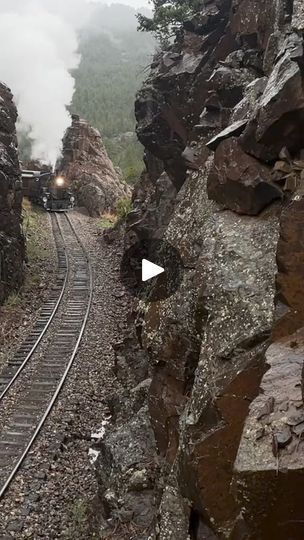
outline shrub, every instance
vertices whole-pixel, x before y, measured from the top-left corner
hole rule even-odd
[[[118,219],[125,219],[128,215],[132,209],[132,202],[130,198],[126,197],[124,197],[119,200],[117,204],[116,209]]]
[[[151,18],[141,14],[137,15],[140,31],[152,32],[165,47],[172,36],[176,35],[185,20],[191,17],[201,9],[204,4],[203,0],[153,0],[153,15]]]
[[[113,228],[117,220],[117,216],[114,214],[108,213],[104,213],[106,214],[103,214],[99,222],[99,226],[104,229],[106,229]]]

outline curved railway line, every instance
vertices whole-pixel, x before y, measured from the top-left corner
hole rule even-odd
[[[41,309],[36,322],[30,334],[15,355],[10,359],[0,375],[0,499],[2,498],[28,454],[43,427],[66,380],[75,359],[87,322],[91,306],[93,289],[92,270],[85,250],[67,214],[52,214],[52,225],[58,257],[58,268],[56,281],[47,301]]]

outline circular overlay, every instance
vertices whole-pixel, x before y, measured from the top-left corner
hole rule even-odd
[[[135,244],[126,250],[122,258],[120,270],[122,281],[125,287],[131,294],[137,298],[146,300],[152,302],[163,300],[168,298],[176,292],[182,282],[184,269],[183,262],[179,253],[170,243],[162,240],[144,240]],[[149,263],[152,263],[152,274],[154,264],[164,269],[160,274],[145,281],[142,280],[143,263],[149,267]]]

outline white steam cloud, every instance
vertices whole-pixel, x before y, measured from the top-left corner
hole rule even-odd
[[[6,83],[12,90],[18,107],[20,128],[28,130],[33,142],[33,157],[54,163],[60,150],[63,133],[70,123],[70,118],[66,108],[71,103],[74,91],[74,80],[69,71],[78,67],[79,60],[76,28],[83,22],[85,4],[83,0],[8,0],[0,0],[0,80]]]

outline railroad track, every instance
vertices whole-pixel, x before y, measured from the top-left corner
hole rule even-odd
[[[43,427],[64,384],[75,359],[88,319],[92,298],[92,273],[89,261],[84,248],[67,214],[52,214],[52,225],[58,257],[58,271],[55,285],[47,302],[42,308],[32,331],[14,357],[10,359],[0,376],[0,499],[2,498],[21,466]]]

